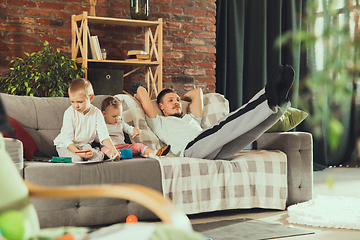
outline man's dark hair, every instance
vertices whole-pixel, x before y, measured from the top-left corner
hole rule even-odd
[[[178,94],[177,93],[175,90],[168,88],[166,89],[164,89],[158,94],[157,99],[157,104],[161,103],[162,102],[162,98],[167,94],[170,93],[174,93]]]

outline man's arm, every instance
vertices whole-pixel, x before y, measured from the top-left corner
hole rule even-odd
[[[149,97],[147,92],[146,89],[140,86],[137,89],[136,97],[140,102],[146,115],[150,118],[156,118],[157,114],[157,109],[156,109],[151,101],[150,97]]]
[[[202,117],[203,105],[203,93],[201,88],[197,88],[190,91],[183,95],[183,96],[181,99],[188,101],[190,100],[190,103],[187,110],[191,113],[197,118],[201,118]]]

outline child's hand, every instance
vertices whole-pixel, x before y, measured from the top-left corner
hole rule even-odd
[[[134,130],[133,128],[134,134],[133,138],[139,135],[140,135],[141,132],[142,131],[137,128],[134,128]]]
[[[91,158],[93,155],[93,154],[92,150],[88,149],[84,149],[86,150],[80,150],[76,152],[77,155],[85,159]]]
[[[115,161],[120,161],[120,153],[119,152],[115,150],[116,151],[108,151],[107,154],[108,157],[111,158],[115,156],[116,156],[114,160]]]
[[[119,153],[117,153],[116,158],[115,157],[114,161],[120,161],[121,157]]]

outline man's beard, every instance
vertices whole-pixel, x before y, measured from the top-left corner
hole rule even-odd
[[[184,114],[181,112],[182,113],[176,113],[168,116],[180,117]]]

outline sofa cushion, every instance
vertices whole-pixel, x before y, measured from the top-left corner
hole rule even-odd
[[[129,183],[142,185],[156,190],[162,192],[161,181],[161,173],[159,164],[156,159],[144,158],[134,158],[117,162],[108,162],[93,164],[53,163],[43,162],[27,161],[24,170],[26,180],[32,183],[45,186],[63,186],[70,185],[75,186],[84,185]],[[65,199],[35,198],[31,199],[37,211],[41,227],[44,228],[62,226],[92,226],[109,224],[119,222],[124,222],[129,213],[136,215],[141,220],[157,218],[155,214],[145,207],[135,202],[117,198],[73,198]]]
[[[36,143],[40,151],[53,156],[57,154],[53,141],[60,132],[62,124],[64,111],[70,106],[70,102],[68,98],[60,97],[40,97],[20,96],[5,94],[1,93],[1,98],[8,116],[14,119],[29,133]]]
[[[93,105],[99,109],[101,109],[101,105],[103,100],[111,95],[96,95],[91,103]]]
[[[17,121],[10,117],[8,117],[9,121],[11,124],[16,134],[17,135],[13,137],[15,137],[22,142],[23,148],[23,157],[27,160],[31,160],[34,154],[34,153],[39,151],[39,150],[36,143],[29,133],[20,125]],[[12,138],[13,136],[9,135],[11,134],[4,133],[4,137],[7,138]]]
[[[229,113],[229,103],[227,99],[222,95],[217,93],[208,93],[203,96],[203,102],[204,106],[203,111],[201,125],[202,128],[205,129],[215,124],[222,118]]]
[[[119,94],[114,96],[117,97],[122,101],[123,114],[122,112],[122,118],[125,122],[131,126],[139,128],[141,130],[141,134],[134,138],[130,138],[132,143],[138,143],[140,142],[151,148],[158,149],[165,146],[157,137],[151,130],[148,126],[145,119],[145,114],[139,101],[135,98],[129,95],[123,94]]]
[[[39,150],[49,155],[56,156],[57,154],[53,141],[60,132],[62,125],[64,112],[70,105],[69,99],[65,97],[41,97],[19,96],[0,93],[0,95],[6,111],[7,115],[16,120],[30,135],[35,142]],[[93,104],[98,108],[105,96],[107,95],[99,95],[94,98]]]
[[[290,107],[287,110],[279,120],[269,129],[265,132],[271,133],[272,132],[285,132],[290,130],[294,128],[304,120],[308,115],[308,113],[298,109]]]

